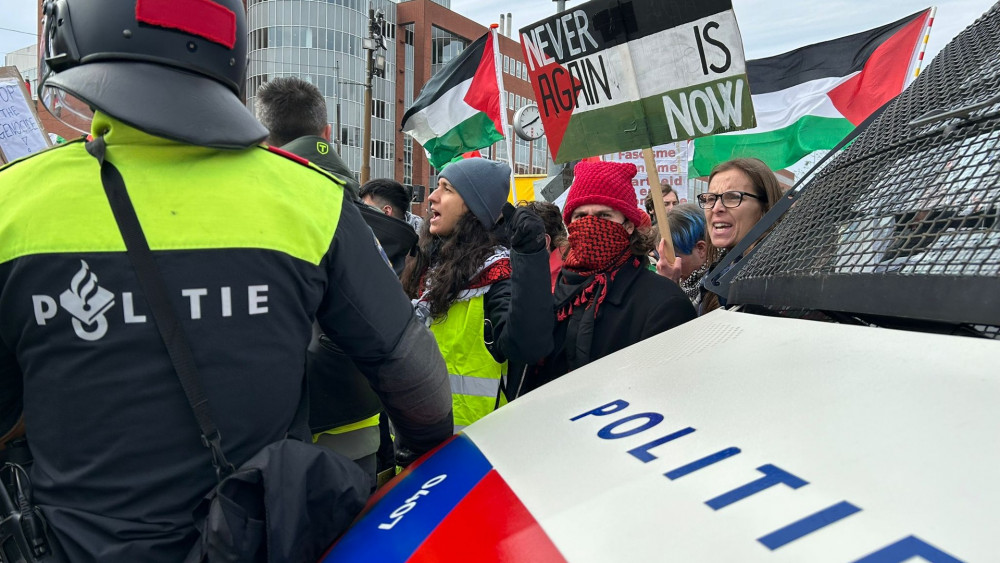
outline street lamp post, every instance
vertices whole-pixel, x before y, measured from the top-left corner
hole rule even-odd
[[[336,143],[338,154],[343,155],[341,148],[342,143],[341,136],[341,85],[356,86],[366,86],[366,82],[361,82],[339,79],[339,68],[335,65],[334,70],[336,74],[337,78],[335,79],[337,96],[336,98],[335,119],[335,126],[337,130],[337,139]],[[366,123],[362,123],[363,127]]]
[[[340,92],[339,66],[339,62],[334,65],[334,73],[336,97],[335,116],[335,125],[334,140],[336,149],[338,155],[343,155],[341,143],[341,128],[340,101],[341,97]]]
[[[364,117],[363,160],[361,170],[361,183],[363,184],[369,181],[371,176],[371,132],[372,108],[372,82],[374,76],[384,77],[386,61],[385,55],[380,52],[385,50],[384,33],[385,19],[382,11],[369,8],[369,37],[363,39],[363,47],[367,52],[367,66],[364,103]]]

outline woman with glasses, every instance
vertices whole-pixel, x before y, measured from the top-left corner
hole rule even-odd
[[[709,271],[721,260],[725,253],[735,247],[782,195],[780,185],[775,175],[763,161],[755,158],[738,158],[720,164],[714,167],[709,177],[708,192],[697,195],[697,203],[704,209],[709,239],[708,259],[712,265]],[[657,262],[657,271],[679,283],[683,259],[676,260],[673,264],[667,264],[664,257]],[[704,314],[721,306],[717,295],[709,292],[703,296],[699,313]],[[661,257],[664,251],[661,247]]]

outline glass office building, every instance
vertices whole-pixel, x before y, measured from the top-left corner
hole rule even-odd
[[[297,76],[316,85],[326,98],[329,124],[338,125],[338,107],[340,154],[355,173],[359,173],[362,165],[362,144],[364,125],[364,86],[366,75],[366,52],[362,47],[362,38],[367,37],[369,26],[368,9],[382,10],[385,15],[385,78],[373,77],[371,178],[394,177],[396,115],[393,101],[395,92],[396,2],[387,0],[248,0],[248,24],[250,43],[247,91],[247,105],[253,111],[255,92],[262,83],[279,76]]]

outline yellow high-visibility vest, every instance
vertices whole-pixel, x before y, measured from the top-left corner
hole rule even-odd
[[[443,318],[432,323],[430,329],[447,364],[453,400],[455,430],[458,431],[494,410],[501,380],[506,371],[507,364],[497,362],[486,347],[484,339],[484,294],[471,299],[454,302]],[[501,405],[506,404],[505,398],[501,397]]]

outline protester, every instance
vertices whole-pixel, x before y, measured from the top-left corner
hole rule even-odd
[[[527,370],[524,391],[529,391],[600,358],[695,318],[694,308],[677,285],[649,270],[647,256],[652,248],[653,234],[648,216],[639,208],[632,182],[637,170],[632,163],[602,162],[580,162],[575,169],[575,179],[569,191],[563,213],[567,225],[570,250],[555,289],[555,303],[557,314],[553,351],[544,361]]]
[[[509,386],[503,383],[505,370],[519,381],[525,366],[536,363],[550,351],[553,324],[552,299],[546,266],[548,258],[543,221],[528,208],[516,208],[502,233],[497,227],[509,190],[511,169],[505,164],[480,158],[471,158],[448,164],[439,175],[438,187],[428,197],[429,215],[421,234],[418,254],[403,274],[403,285],[413,299],[417,313],[430,327],[444,356],[451,377],[456,431],[479,419],[504,402]],[[501,244],[509,237],[510,249]]]
[[[554,204],[543,201],[523,201],[518,204],[531,209],[543,220],[545,227],[547,246],[549,253],[549,265],[552,289],[554,290],[558,276],[562,269],[565,257],[569,250],[569,244],[565,225],[563,221],[561,210]]]
[[[331,144],[332,126],[328,121],[325,99],[316,86],[297,77],[278,77],[262,84],[257,91],[255,101],[255,112],[258,119],[268,130],[268,143],[305,158],[343,180],[353,201],[358,199],[358,183],[350,169]]]
[[[364,185],[359,193],[360,198],[363,203],[381,210],[384,214],[405,222],[406,213],[409,208],[410,199],[404,186],[392,179],[372,179]]]
[[[701,280],[708,270],[710,264],[708,258],[709,245],[707,235],[705,213],[696,203],[685,203],[676,206],[668,216],[668,220],[673,246],[677,259],[681,264],[675,280],[696,308],[701,302]],[[662,276],[667,273],[657,269]]]
[[[374,232],[392,265],[397,276],[401,276],[408,256],[413,250],[418,241],[417,232],[408,218],[410,196],[404,186],[391,179],[375,178],[361,187],[359,205],[363,217]]]
[[[661,180],[660,189],[659,191],[666,211],[669,214],[680,201],[678,192],[668,184]],[[653,198],[657,190],[650,189],[644,201],[644,205],[653,225],[657,222],[655,214],[655,210]]]
[[[728,251],[733,249],[763,216],[782,196],[780,184],[775,175],[763,161],[755,158],[739,158],[722,163],[714,167],[710,174],[708,192],[697,195],[698,205],[704,209],[709,235],[709,250],[710,272]],[[721,306],[716,294],[707,291],[702,300],[699,313],[704,314]]]
[[[45,1],[40,96],[54,114],[68,95],[95,109],[90,130],[95,140],[71,142],[8,165],[0,176],[0,414],[22,409],[33,462],[30,472],[33,498],[71,561],[181,562],[199,539],[192,511],[218,482],[212,459],[158,330],[105,194],[96,154],[118,169],[155,259],[168,299],[189,345],[225,457],[237,468],[265,446],[289,435],[308,439],[308,429],[294,426],[304,382],[304,361],[313,319],[357,363],[394,419],[399,456],[404,463],[439,444],[453,432],[446,368],[430,333],[418,320],[355,207],[346,203],[345,189],[327,175],[257,145],[268,134],[243,105],[247,42],[245,7],[239,0],[216,0],[214,15],[181,29],[132,3],[103,0]],[[353,488],[356,472],[351,471],[342,484]]]

